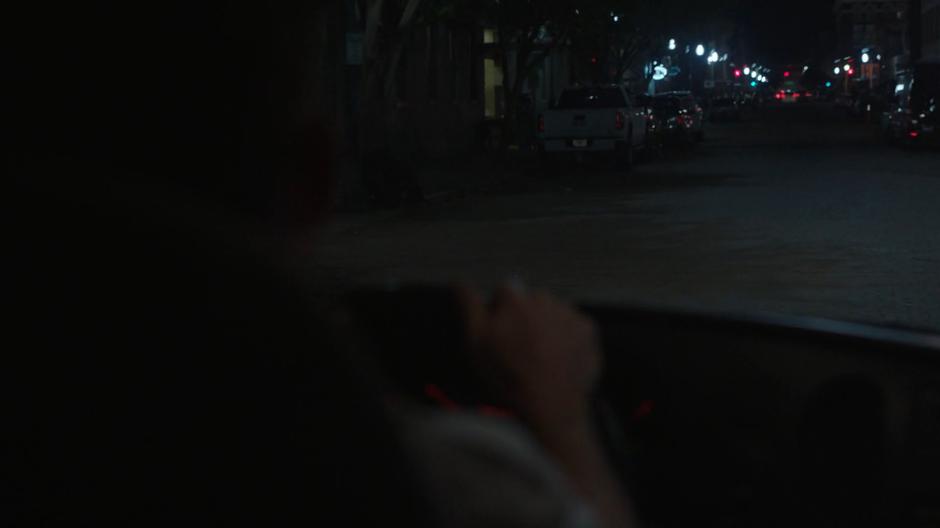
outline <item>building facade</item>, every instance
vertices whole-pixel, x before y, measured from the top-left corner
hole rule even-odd
[[[839,52],[845,55],[857,54],[864,48],[875,49],[888,58],[909,52],[907,29],[910,2],[906,0],[836,0],[834,6]]]
[[[940,0],[921,0],[921,56],[922,60],[936,62],[940,62]]]
[[[435,158],[464,154],[478,147],[480,128],[484,118],[483,62],[482,55],[483,31],[478,25],[472,24],[458,26],[440,23],[419,28],[405,45],[396,72],[393,100],[395,106],[391,122],[392,147],[397,151]]]

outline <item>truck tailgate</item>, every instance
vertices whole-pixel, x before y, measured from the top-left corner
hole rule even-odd
[[[548,111],[543,115],[545,128],[543,138],[548,139],[574,139],[609,138],[623,135],[623,131],[616,128],[618,109],[587,109],[581,110],[575,109],[573,110],[554,110]]]

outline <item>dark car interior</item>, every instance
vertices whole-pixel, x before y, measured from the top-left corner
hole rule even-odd
[[[940,517],[940,340],[917,332],[841,323],[767,318],[746,319],[606,306],[583,306],[598,323],[606,355],[606,375],[596,399],[597,415],[611,455],[636,501],[641,518],[651,526],[938,526]],[[349,296],[348,305],[356,321],[377,346],[370,350],[404,391],[420,399],[429,383],[441,388],[454,400],[468,405],[498,403],[480,389],[464,356],[441,351],[460,350],[461,331],[453,297],[447,292],[423,287],[398,290],[362,292]],[[401,362],[400,354],[414,355]]]

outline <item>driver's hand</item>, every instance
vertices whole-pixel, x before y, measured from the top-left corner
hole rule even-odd
[[[468,333],[475,360],[484,378],[534,427],[551,429],[584,426],[589,418],[588,398],[599,376],[602,361],[594,323],[582,313],[544,292],[524,293],[517,287],[506,286],[500,289],[489,307],[477,292],[465,287],[457,288],[467,319]]]
[[[545,293],[526,294],[518,288],[504,287],[497,293],[491,306],[487,306],[478,293],[462,286],[458,291],[467,318],[468,332],[475,360],[483,376],[503,398],[507,399],[532,429],[541,444],[565,472],[574,490],[593,507],[601,526],[607,528],[636,526],[631,506],[605,455],[590,416],[588,399],[600,374],[602,358],[593,321],[570,306]]]

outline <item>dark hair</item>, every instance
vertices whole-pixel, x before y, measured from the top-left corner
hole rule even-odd
[[[16,56],[15,103],[5,114],[16,133],[8,139],[18,193],[8,208],[18,227],[7,241],[14,282],[7,299],[17,309],[5,341],[17,351],[0,356],[0,526],[376,525],[391,520],[420,527],[422,503],[380,400],[336,347],[303,287],[274,256],[245,242],[245,235],[200,215],[202,201],[172,200],[185,193],[263,220],[298,220],[291,199],[316,214],[326,186],[323,142],[302,111],[305,25],[317,8],[308,4],[252,5],[171,1],[146,5],[32,5],[15,17],[30,47]]]

